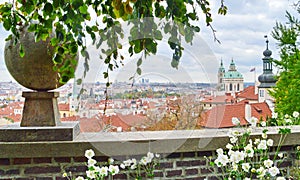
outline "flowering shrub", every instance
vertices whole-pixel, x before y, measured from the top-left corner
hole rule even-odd
[[[258,124],[258,119],[252,117],[249,121],[250,126],[245,128],[232,128],[228,134],[230,142],[226,145],[226,149],[220,148],[216,150],[217,154],[217,157],[214,161],[210,158],[209,160],[211,165],[221,168],[222,172],[223,179],[251,179],[255,178],[262,179],[285,179],[277,166],[283,161],[284,157],[283,153],[278,153],[281,145],[285,138],[287,132],[291,131],[287,128],[282,128],[279,132],[281,136],[278,147],[275,154],[274,158],[271,158],[270,153],[270,147],[273,146],[273,140],[268,137],[267,133],[268,129],[263,129],[262,133],[260,138],[251,139],[250,136],[254,127]],[[239,119],[234,117],[232,119],[232,123],[237,126],[241,125]],[[266,127],[266,122],[260,122],[259,126]],[[274,160],[279,159],[276,161]]]
[[[142,175],[145,173],[145,177],[154,177],[154,173],[155,167],[159,166],[159,161],[160,155],[158,154],[154,154],[150,152],[147,153],[147,155],[142,157],[140,161],[137,161],[135,158],[124,161],[120,164],[120,163],[114,165],[114,159],[110,158],[109,158],[107,163],[102,166],[97,166],[98,162],[94,159],[93,158],[95,155],[94,151],[91,149],[85,151],[85,156],[87,159],[87,165],[88,169],[86,172],[87,179],[104,180],[105,179],[113,179],[114,175],[121,173],[125,173],[126,174],[128,172],[132,178],[138,180],[143,178],[144,179]],[[68,175],[67,173],[64,173],[63,176],[70,180],[71,178],[72,180],[72,174]],[[77,180],[85,180],[86,178],[82,177],[83,176],[79,176],[74,179]],[[120,169],[124,169],[121,172]]]
[[[145,177],[152,178],[150,177],[154,177],[154,171],[157,166],[159,166],[159,161],[160,155],[158,154],[154,154],[148,151],[147,156],[142,157],[140,161],[138,163],[137,160],[135,158],[124,161],[123,162],[120,166],[123,169],[130,173],[131,177],[135,178],[136,179],[142,179],[142,174],[145,173]]]

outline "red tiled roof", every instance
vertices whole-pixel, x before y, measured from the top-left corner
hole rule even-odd
[[[221,96],[217,96],[213,97],[213,96],[208,97],[201,102],[205,103],[229,103],[235,100],[234,99],[231,95],[223,95]]]
[[[80,121],[80,128],[81,132],[100,132],[104,127],[105,126],[103,122],[100,122],[102,121],[96,118],[81,118]]]
[[[199,121],[200,125],[209,128],[218,128],[233,127],[232,121],[232,117],[236,117],[241,121],[241,125],[244,125],[248,123],[245,119],[245,104],[234,104],[232,105],[220,105],[216,106],[202,114],[202,119]],[[263,102],[264,103],[254,103],[250,104],[251,106],[251,116],[260,119],[261,117],[264,119],[271,116],[271,111],[267,103]]]
[[[249,86],[246,88],[241,92],[237,94],[237,98],[244,98],[248,100],[258,100],[258,94],[255,94],[255,86]]]
[[[69,111],[70,110],[69,105],[70,104],[58,104],[59,110],[62,111]]]

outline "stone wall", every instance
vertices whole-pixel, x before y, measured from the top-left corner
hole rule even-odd
[[[216,176],[221,175],[220,169],[214,168],[210,168],[205,158],[210,156],[215,157],[215,149],[225,146],[228,142],[226,135],[226,130],[214,130],[179,131],[172,132],[168,131],[156,132],[113,133],[81,134],[75,141],[61,142],[39,142],[19,143],[13,142],[9,143],[0,143],[0,179],[63,179],[62,173],[71,171],[74,176],[84,174],[86,170],[84,153],[86,149],[94,149],[96,153],[96,161],[107,161],[108,157],[112,157],[117,160],[124,160],[130,157],[139,157],[139,155],[145,155],[148,151],[160,153],[162,157],[159,168],[155,172],[156,179],[216,179]],[[288,136],[281,150],[287,158],[284,163],[281,164],[281,168],[289,170],[286,168],[294,165],[295,150],[294,146],[300,144],[299,138],[300,136],[300,126],[295,126],[292,130],[293,133]],[[269,128],[269,135],[274,141],[276,147],[279,137],[276,133],[276,129]],[[116,175],[114,179],[133,179],[124,175]],[[257,128],[257,136],[260,130]],[[276,151],[274,146],[272,152]]]

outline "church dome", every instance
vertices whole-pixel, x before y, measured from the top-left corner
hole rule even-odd
[[[272,55],[272,51],[268,49],[266,49],[263,53],[264,56],[266,57],[270,57]]]
[[[243,78],[242,74],[240,72],[236,71],[228,71],[224,74],[224,78],[233,79],[239,78]]]

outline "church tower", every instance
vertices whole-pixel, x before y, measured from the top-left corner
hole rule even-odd
[[[222,59],[221,58],[220,68],[219,66],[218,73],[218,80],[217,87],[217,91],[224,91],[225,89],[224,82],[223,84],[223,79],[225,72],[225,68],[224,68]]]
[[[271,59],[272,61],[271,54],[272,56],[272,51],[268,49],[268,42],[269,44],[268,38],[266,41],[266,49],[263,53],[264,57],[262,58],[263,62],[263,74],[261,74],[258,78],[258,82],[259,80],[260,84],[258,87],[258,96],[259,102],[263,102],[267,100],[272,100],[274,99],[270,96],[268,91],[276,84],[276,80],[272,71],[272,64]],[[266,39],[268,37],[266,35],[265,37]]]
[[[224,92],[233,94],[237,92],[243,91],[244,87],[244,79],[241,73],[238,71],[237,70],[234,62],[232,58],[229,68],[230,69],[226,72],[225,73],[223,79],[224,86],[226,91]]]

